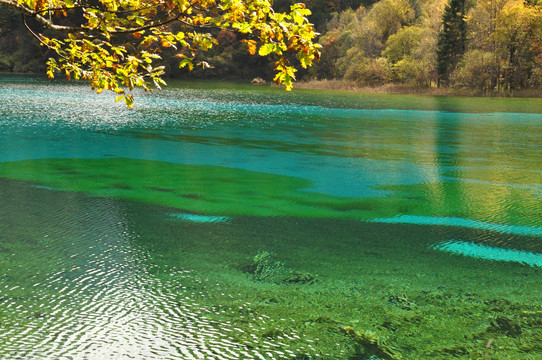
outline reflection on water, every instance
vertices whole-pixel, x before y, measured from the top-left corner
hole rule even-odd
[[[132,111],[106,97],[89,94],[85,87],[40,81],[4,81],[0,85],[0,358],[90,359],[113,358],[159,359],[294,358],[364,359],[481,358],[536,358],[542,356],[540,262],[542,251],[542,101],[535,99],[466,99],[396,96],[325,95],[309,91],[286,95],[276,89],[236,87],[230,89],[172,88],[154,95],[141,95]],[[74,112],[69,103],[80,104]],[[490,339],[496,346],[485,347]]]

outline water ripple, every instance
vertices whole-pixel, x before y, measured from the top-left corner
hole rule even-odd
[[[143,240],[130,229],[130,216],[119,202],[105,199],[94,199],[67,193],[33,188],[9,182],[9,192],[14,195],[17,190],[33,193],[22,202],[3,202],[0,206],[2,225],[10,228],[26,223],[22,236],[27,240],[23,244],[8,231],[3,234],[0,250],[8,250],[12,255],[11,265],[0,277],[0,312],[5,312],[0,325],[0,354],[10,353],[11,358],[40,359],[102,359],[106,358],[127,359],[196,359],[275,358],[290,357],[271,339],[262,344],[256,338],[251,345],[250,336],[230,322],[212,320],[217,309],[205,304],[206,285],[195,272],[180,268],[163,269],[153,261],[147,249],[137,245]],[[7,252],[0,251],[0,261]]]

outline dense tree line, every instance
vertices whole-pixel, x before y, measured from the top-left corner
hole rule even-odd
[[[376,85],[393,82],[421,87],[445,84],[484,91],[534,88],[540,87],[542,80],[542,9],[535,0],[382,0],[372,6],[348,10],[334,14],[320,40],[324,46],[322,60],[312,75],[318,78],[331,78],[351,80],[363,85]]]
[[[313,13],[310,18],[321,34],[319,41],[323,46],[320,62],[313,68],[297,75],[309,79],[342,79],[368,86],[395,83],[418,87],[433,87],[441,85],[485,91],[536,88],[542,86],[542,8],[536,0],[306,0]],[[261,77],[271,80],[273,71],[273,60],[249,55],[242,35],[227,30],[217,31],[216,38],[219,43],[202,56],[213,68],[189,73],[171,60],[165,60],[166,73],[178,77],[184,76],[228,79]],[[50,55],[27,34],[16,13],[6,8],[0,8],[0,71],[43,71],[45,59]],[[286,9],[297,0],[275,0],[274,7],[278,10]]]

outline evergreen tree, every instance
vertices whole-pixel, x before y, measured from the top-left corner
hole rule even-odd
[[[447,83],[451,74],[466,50],[466,45],[467,35],[465,15],[466,15],[466,0],[451,0],[445,8],[443,16],[443,26],[438,38],[437,51],[437,69],[439,77],[439,82]]]

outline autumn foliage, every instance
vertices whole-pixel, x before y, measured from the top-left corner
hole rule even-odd
[[[322,58],[318,66],[312,69],[313,76],[322,79],[344,79],[365,86],[370,86],[394,83],[417,87],[434,87],[441,83],[453,88],[465,88],[479,93],[494,92],[504,93],[518,89],[540,88],[542,84],[542,8],[537,1],[509,0],[381,0],[370,6],[335,13],[327,25],[327,29],[319,40],[323,44]]]
[[[274,12],[270,0],[101,0],[97,1],[77,0],[0,0],[0,5],[5,5],[22,13],[24,18],[32,18],[38,29],[27,25],[28,30],[46,47],[53,51],[57,56],[49,58],[47,74],[51,77],[60,72],[68,78],[88,80],[96,91],[110,90],[118,94],[117,101],[124,100],[129,107],[133,104],[132,89],[139,87],[149,91],[153,85],[158,88],[163,84],[164,66],[160,65],[165,49],[174,50],[174,56],[178,58],[180,67],[192,70],[196,66],[211,67],[206,61],[196,60],[199,53],[208,51],[218,44],[216,37],[222,30],[239,34],[247,44],[249,53],[264,56],[276,56],[274,81],[285,86],[287,90],[291,90],[295,77],[296,67],[308,68],[320,57],[319,45],[314,41],[317,35],[313,26],[306,18],[312,13],[302,4],[292,4],[288,12]]]

